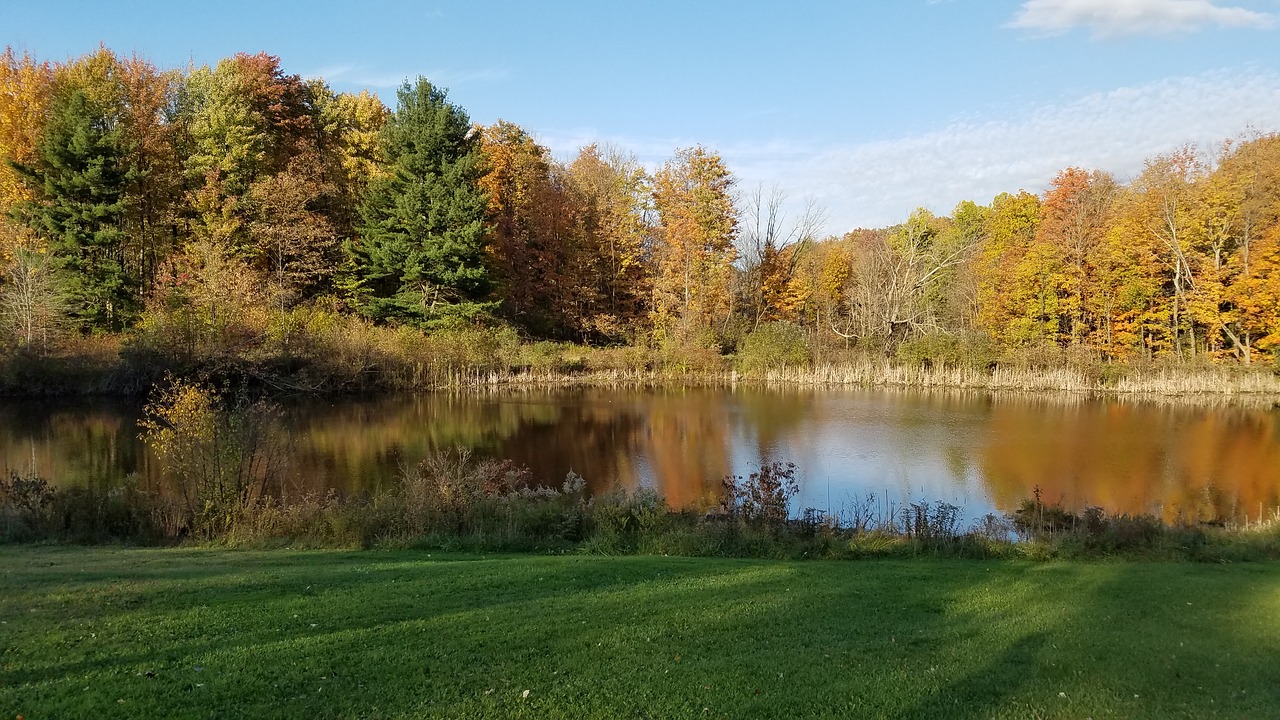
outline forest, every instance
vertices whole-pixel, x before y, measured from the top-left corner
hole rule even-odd
[[[323,79],[287,74],[273,55],[241,53],[209,66],[169,69],[101,47],[79,58],[51,63],[8,48],[0,58],[0,360],[5,387],[72,387],[79,373],[102,369],[114,388],[146,387],[161,373],[238,369],[322,389],[352,389],[381,384],[423,385],[466,369],[680,365],[682,369],[798,365],[870,356],[929,365],[1231,365],[1275,368],[1280,361],[1280,135],[1252,129],[1209,150],[1190,146],[1148,159],[1136,178],[1118,178],[1101,169],[1066,167],[1044,189],[1012,189],[983,204],[964,200],[946,217],[919,208],[898,225],[823,237],[820,208],[795,213],[778,190],[742,187],[718,153],[703,146],[679,148],[659,168],[647,168],[622,148],[588,145],[563,162],[516,123],[479,124],[426,77],[404,82],[392,109],[371,93],[335,93]]]

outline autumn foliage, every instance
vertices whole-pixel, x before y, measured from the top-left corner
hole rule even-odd
[[[823,238],[820,211],[787,218],[781,195],[743,189],[721,155],[699,145],[648,168],[619,148],[589,145],[563,160],[515,122],[479,125],[425,77],[404,83],[393,109],[369,92],[337,93],[322,79],[302,79],[269,53],[238,54],[211,66],[169,69],[101,47],[81,57],[52,63],[6,49],[0,59],[0,344],[27,354],[54,355],[75,339],[109,334],[134,354],[185,367],[253,361],[295,367],[319,347],[370,374],[388,366],[388,351],[414,376],[424,335],[502,329],[524,340],[645,346],[682,363],[724,368],[720,353],[759,354],[788,337],[784,365],[871,353],[930,363],[1141,363],[1155,362],[1265,364],[1280,359],[1280,135],[1253,133],[1208,153],[1189,147],[1151,158],[1134,179],[1078,167],[1065,168],[1039,192],[1004,192],[985,204],[963,201],[947,216],[920,208],[898,225]],[[365,339],[340,353],[330,339],[338,326]]]

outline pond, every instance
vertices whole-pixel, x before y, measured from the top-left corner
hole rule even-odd
[[[836,510],[870,502],[881,508],[922,500],[955,503],[967,518],[1011,510],[1038,491],[1045,501],[1077,508],[1095,504],[1113,512],[1151,512],[1166,518],[1256,518],[1280,506],[1280,413],[1270,406],[1206,405],[1095,399],[1064,395],[1028,396],[975,393],[810,389],[771,390],[737,387],[652,390],[570,389],[292,402],[284,408],[291,458],[286,491],[378,492],[396,482],[403,469],[432,451],[460,446],[526,466],[540,483],[558,485],[570,469],[583,476],[594,493],[613,487],[655,486],[674,506],[697,507],[715,502],[725,475],[745,475],[773,460],[796,462],[801,489],[794,507]],[[132,473],[151,488],[165,484],[157,462],[138,439],[139,403],[82,398],[74,401],[0,402],[0,465],[23,471],[33,469],[58,484],[113,485]]]

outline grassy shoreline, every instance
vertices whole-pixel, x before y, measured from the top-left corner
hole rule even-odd
[[[1280,563],[1227,565],[1105,562],[942,561],[868,561],[854,564],[702,559],[444,555],[407,551],[319,552],[30,547],[0,554],[0,632],[5,633],[0,712],[10,717],[195,717],[224,716],[408,718],[459,717],[777,717],[1134,718],[1265,717],[1280,705],[1280,672],[1272,661],[1280,641]]]
[[[734,355],[707,348],[602,347],[554,342],[520,343],[509,333],[477,331],[426,337],[383,328],[371,330],[371,336],[286,355],[261,353],[182,361],[136,347],[116,336],[86,339],[56,356],[14,355],[0,359],[0,396],[95,395],[140,395],[169,375],[258,388],[269,394],[339,395],[357,393],[575,386],[648,387],[739,385],[948,389],[1150,398],[1164,397],[1280,401],[1280,376],[1273,367],[1225,364],[1153,362],[1122,364],[1075,358],[1063,350],[967,360],[893,357],[857,351],[829,351],[800,362],[784,355]]]
[[[175,405],[162,407],[148,422],[147,439],[163,450],[180,492],[149,491],[129,482],[108,491],[90,486],[58,487],[39,475],[8,471],[0,477],[0,544],[42,542],[101,543],[122,542],[164,546],[198,542],[244,547],[401,548],[699,557],[860,559],[870,557],[1018,558],[1033,559],[1114,557],[1221,562],[1280,559],[1280,509],[1254,518],[1200,513],[1168,520],[1148,514],[1116,514],[1097,507],[1074,509],[1041,499],[1039,491],[1011,512],[966,519],[960,507],[944,502],[881,502],[872,495],[829,510],[796,507],[798,466],[775,460],[745,475],[722,477],[719,495],[707,505],[675,508],[653,488],[589,493],[585,479],[571,470],[557,487],[509,461],[476,458],[464,448],[432,453],[404,471],[399,483],[379,494],[285,494],[279,485],[280,454],[265,423],[271,408],[258,405],[227,411],[205,406],[209,392],[188,386],[174,391]]]

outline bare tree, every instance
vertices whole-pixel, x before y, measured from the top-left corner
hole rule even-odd
[[[827,214],[810,198],[797,220],[789,224],[785,209],[786,195],[775,185],[766,193],[761,184],[748,197],[742,212],[738,242],[741,267],[738,292],[743,312],[751,321],[753,330],[764,320],[775,319],[779,312],[779,302],[805,250],[825,224]]]
[[[51,259],[48,255],[25,249],[17,249],[5,272],[0,291],[0,320],[20,348],[41,353],[46,352],[59,335],[65,323],[68,302],[57,281]]]
[[[845,294],[846,305],[844,318],[830,318],[831,330],[844,338],[876,343],[888,349],[907,339],[941,330],[941,293],[949,271],[964,262],[978,245],[980,238],[963,232],[941,232],[933,215],[924,210],[917,210],[907,222],[888,232],[870,232],[862,234],[853,254],[851,271]]]

